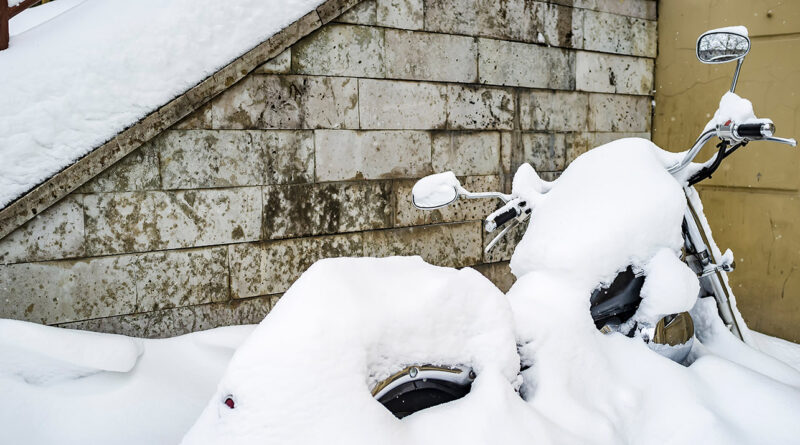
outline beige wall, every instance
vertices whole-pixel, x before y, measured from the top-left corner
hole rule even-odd
[[[653,128],[653,140],[662,147],[674,151],[686,150],[715,110],[722,94],[729,88],[735,64],[703,65],[694,56],[695,39],[706,29],[735,25],[747,25],[752,39],[752,49],[743,66],[736,92],[752,101],[757,116],[774,119],[778,136],[800,138],[800,0],[731,0],[727,1],[663,0],[658,3],[659,54],[656,63],[656,104]],[[730,276],[742,313],[750,326],[759,331],[800,342],[800,224],[795,224],[800,218],[800,151],[789,146],[769,143],[753,143],[739,151],[724,164],[714,177],[699,187],[716,240],[722,249],[731,248],[735,254],[738,269]],[[711,153],[710,146],[700,157],[705,160]]]

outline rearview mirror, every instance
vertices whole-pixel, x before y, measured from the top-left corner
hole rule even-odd
[[[455,176],[453,172],[445,172],[437,174],[430,175],[419,180],[414,186],[412,190],[412,202],[415,207],[424,210],[433,210],[447,206],[457,201],[462,190],[461,184]]]
[[[703,34],[698,38],[696,52],[697,58],[702,62],[708,64],[713,64],[724,63],[742,59],[749,53],[751,44],[750,40],[745,31],[740,33],[735,29],[727,30],[715,30],[709,31]]]

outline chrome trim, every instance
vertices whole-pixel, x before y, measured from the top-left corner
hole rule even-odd
[[[732,93],[734,92],[737,84],[740,72],[743,62],[745,56],[743,56],[738,59],[731,86],[730,91]],[[748,50],[746,54],[749,53],[749,46],[751,45],[748,45]]]
[[[695,47],[696,51],[695,50],[696,57],[701,63],[708,64],[717,64],[728,63],[734,60],[741,60],[748,55],[752,48],[752,44],[751,40],[748,36],[728,31],[711,30],[703,33],[697,38]],[[724,61],[703,61],[700,57],[699,52],[700,46],[699,44],[701,39],[706,36],[712,34],[732,34],[740,36],[746,39],[748,43],[748,47],[746,52],[741,56],[735,59],[728,60]],[[738,76],[738,66],[737,68],[737,78]]]
[[[410,381],[432,379],[441,380],[463,385],[470,383],[474,380],[475,374],[472,368],[463,366],[451,367],[446,367],[430,365],[416,365],[407,367],[388,377],[377,384],[371,391],[374,398],[379,399],[395,388]],[[413,372],[414,377],[410,376]]]
[[[676,164],[668,168],[668,172],[674,175],[676,173],[682,170],[691,163],[705,144],[716,135],[717,131],[716,129],[710,129],[703,133],[697,140],[693,146],[682,160]]]
[[[454,199],[445,204],[437,206],[429,207],[422,207],[417,204],[412,193],[412,205],[416,208],[420,210],[430,211],[446,207],[454,203],[459,199],[460,195],[456,189],[456,194]]]

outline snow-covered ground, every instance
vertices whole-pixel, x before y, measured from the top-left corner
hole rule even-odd
[[[44,181],[168,101],[184,92],[228,63],[315,8],[323,0],[242,0],[221,6],[216,0],[60,0],[51,4],[26,10],[11,21],[12,36],[9,49],[0,52],[0,160],[0,208]]]
[[[181,439],[207,402],[236,348],[253,330],[254,326],[226,327],[164,340],[144,340],[115,335],[68,330],[11,320],[0,320],[0,426],[2,443],[35,444],[175,444]]]
[[[570,296],[569,282],[552,288],[560,295],[522,296],[534,310],[515,322],[527,324],[519,339],[537,338],[521,351],[534,359],[534,366],[524,373],[523,399],[515,390],[520,384],[511,310],[502,295],[475,270],[456,271],[428,265],[418,258],[325,260],[303,275],[260,326],[222,328],[165,340],[137,340],[118,336],[70,331],[7,320],[0,321],[0,389],[5,403],[0,404],[0,426],[8,443],[46,444],[55,443],[175,444],[200,415],[185,443],[310,443],[386,444],[431,443],[638,443],[793,443],[800,431],[794,419],[800,407],[800,372],[747,348],[718,325],[715,337],[727,346],[698,347],[694,363],[686,368],[654,353],[638,340],[616,335],[604,336],[583,322],[586,307]],[[377,380],[411,362],[470,363],[479,372],[471,393],[463,399],[398,420],[371,398],[370,388]],[[800,363],[799,345],[758,334],[760,343],[778,345],[771,350],[785,362]],[[694,310],[696,321],[714,323],[714,306]],[[772,377],[752,370],[754,364],[769,363],[783,374]],[[741,365],[724,358],[725,350],[746,360]],[[235,399],[234,410],[222,404],[229,395]],[[241,344],[225,372],[234,349]]]

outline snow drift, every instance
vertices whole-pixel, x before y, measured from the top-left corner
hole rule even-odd
[[[162,340],[135,339],[123,336],[70,330],[11,320],[0,320],[0,430],[3,443],[36,444],[176,444],[202,410],[236,348],[253,330],[253,326],[228,327]]]

